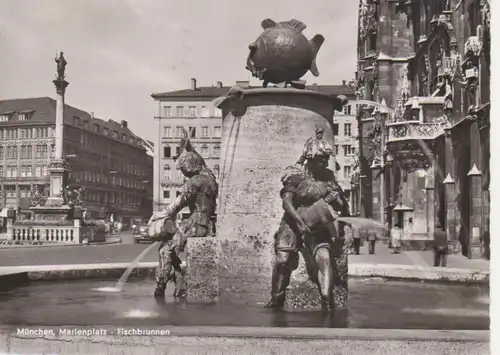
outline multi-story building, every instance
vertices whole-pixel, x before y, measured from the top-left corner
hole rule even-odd
[[[213,100],[227,94],[230,88],[219,82],[215,86],[207,87],[198,87],[195,79],[191,79],[191,85],[190,89],[155,94],[151,95],[155,99],[157,106],[157,114],[156,118],[157,131],[154,170],[154,193],[153,197],[154,211],[165,207],[177,197],[184,182],[184,178],[181,172],[177,170],[174,159],[179,152],[179,145],[183,127],[188,132],[190,139],[196,149],[205,159],[208,165],[214,172],[217,177],[219,173],[222,127],[222,111],[214,106]],[[351,167],[357,142],[355,138],[357,131],[355,105],[348,105],[343,113],[336,113],[334,120],[334,133],[339,134],[336,138],[337,161],[340,165],[339,180],[349,194]],[[343,81],[343,85],[312,85],[308,89],[318,91],[330,95],[344,95],[351,99],[355,98],[354,90]],[[246,81],[237,81],[236,85],[248,89],[250,84]]]
[[[105,121],[78,109],[65,104],[64,119],[63,156],[67,162],[70,170],[66,182],[72,188],[85,187],[83,198],[89,217],[105,218],[114,213],[115,218],[126,222],[133,217],[149,217],[151,213],[149,185],[152,185],[152,173],[153,157],[147,155],[144,140],[138,137],[129,129],[126,120],[119,123],[112,120]],[[0,206],[25,209],[30,206],[32,192],[39,185],[48,185],[48,164],[55,151],[55,129],[56,101],[47,97],[0,101]]]
[[[361,210],[366,216],[388,221],[390,225],[396,223],[403,227],[403,234],[410,239],[432,239],[435,224],[446,227],[449,244],[470,258],[489,254],[489,164],[490,50],[490,0],[449,1],[445,0],[361,0],[359,16],[357,89],[360,98],[387,103],[388,108],[362,107],[359,114],[360,126],[360,146]]]

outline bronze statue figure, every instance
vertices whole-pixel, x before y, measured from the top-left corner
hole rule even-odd
[[[323,133],[322,129],[316,128],[316,137],[312,137],[306,142],[302,156],[296,164],[288,167],[282,178],[283,187],[280,193],[283,201],[284,214],[279,228],[275,235],[275,250],[276,258],[272,276],[272,286],[271,299],[266,308],[283,308],[285,301],[285,291],[289,284],[292,271],[298,267],[299,258],[298,254],[299,250],[303,255],[310,278],[318,287],[321,297],[322,308],[329,310],[334,310],[333,288],[335,282],[346,279],[346,275],[339,275],[336,258],[342,258],[344,255],[336,250],[336,242],[343,234],[334,227],[334,216],[338,214],[349,215],[349,209],[342,190],[336,181],[334,172],[328,169],[329,159],[333,152],[331,145],[322,139]],[[327,214],[314,212],[319,209],[323,209]],[[331,219],[317,217],[329,214]],[[315,223],[310,222],[316,217]],[[345,273],[346,269],[339,272]]]
[[[289,85],[296,88],[305,88],[305,81],[300,81],[300,79],[309,69],[314,76],[319,76],[319,72],[316,64],[316,57],[318,52],[324,41],[324,36],[317,34],[310,41],[301,33],[307,26],[299,21],[294,19],[284,22],[277,23],[270,19],[266,19],[261,24],[264,31],[257,39],[257,40],[249,45],[250,52],[247,60],[247,64],[246,68],[251,72],[253,76],[263,80],[263,86],[266,87],[269,83]]]
[[[57,80],[64,80],[65,78],[65,68],[67,64],[67,62],[64,57],[63,53],[61,50],[59,57],[57,57],[56,56],[55,61],[57,64]]]
[[[183,251],[189,237],[205,237],[213,232],[212,219],[215,213],[218,186],[215,176],[205,163],[204,159],[196,152],[188,138],[187,132],[183,130],[184,137],[181,141],[181,152],[177,159],[177,165],[184,176],[188,178],[183,187],[182,192],[175,201],[168,206],[163,211],[153,214],[149,223],[149,233],[152,238],[161,241],[159,252],[160,263],[156,273],[157,286],[154,293],[155,297],[164,297],[166,285],[171,278],[177,286],[174,295],[179,298],[185,298],[186,292],[184,284],[184,275],[178,254]],[[191,215],[180,228],[175,227],[176,215],[185,207],[189,207]],[[172,277],[172,267],[175,273]]]

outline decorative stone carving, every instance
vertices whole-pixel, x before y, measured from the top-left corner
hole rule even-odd
[[[490,27],[491,15],[491,10],[490,5],[488,0],[480,0],[480,5],[481,23],[485,26]]]
[[[360,6],[359,35],[360,40],[364,40],[370,31],[377,31],[378,26],[377,23],[378,19],[376,15],[377,15],[377,11],[376,4],[367,4],[367,0],[363,0]]]

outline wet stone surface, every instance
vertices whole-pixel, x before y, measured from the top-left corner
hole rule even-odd
[[[156,301],[152,296],[155,285],[154,280],[131,280],[121,293],[108,293],[92,290],[101,287],[115,286],[116,280],[101,281],[93,280],[62,282],[43,281],[0,294],[0,324],[7,325],[154,325],[246,326],[309,327],[339,327],[393,329],[458,329],[489,330],[489,289],[483,286],[445,285],[410,282],[386,281],[379,279],[350,279],[349,284],[349,311],[347,324],[327,316],[318,309],[293,309],[293,299],[284,312],[275,312],[263,308],[268,296],[253,292],[251,286],[235,284],[242,291],[216,304],[188,299],[187,303],[177,303],[172,299],[173,290],[170,284],[165,300]],[[303,292],[312,302],[319,293]]]

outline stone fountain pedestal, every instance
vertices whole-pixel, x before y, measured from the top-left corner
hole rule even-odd
[[[307,90],[268,88],[241,90],[235,94],[219,100],[218,106],[224,113],[221,159],[221,169],[217,233],[215,240],[191,241],[199,248],[201,243],[212,248],[215,253],[209,264],[218,266],[210,268],[210,277],[204,276],[207,280],[216,280],[220,300],[240,298],[244,299],[249,290],[263,302],[269,300],[274,252],[274,234],[278,229],[283,212],[280,191],[282,187],[281,178],[287,166],[294,164],[301,156],[305,141],[315,135],[316,127],[325,128],[324,139],[334,145],[334,139],[332,127],[334,111],[342,109],[342,99]],[[288,297],[288,305],[296,307],[319,306],[319,295],[317,289],[308,279],[302,260],[299,269],[293,273]],[[190,264],[194,266],[192,255],[198,253],[189,247],[192,242],[188,240],[187,265],[187,277],[190,283],[202,284]],[[347,302],[347,289],[343,287],[335,291],[340,297],[339,308],[345,307]],[[340,266],[347,269],[347,253]],[[335,163],[332,158],[330,168],[334,167]],[[210,251],[206,247],[203,255]]]

